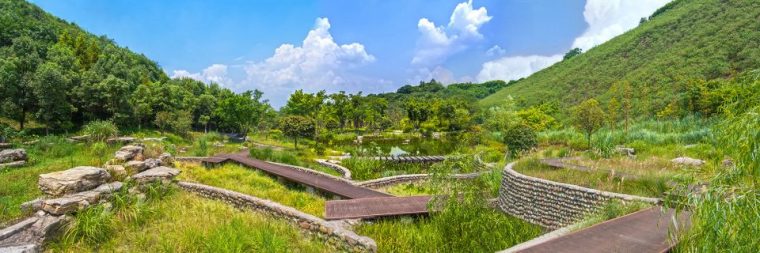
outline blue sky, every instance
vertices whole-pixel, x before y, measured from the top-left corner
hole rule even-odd
[[[665,4],[668,0],[523,0],[425,1],[421,0],[305,1],[234,1],[230,0],[206,1],[48,0],[32,0],[50,13],[72,22],[97,35],[106,35],[118,43],[157,61],[170,77],[189,77],[208,82],[218,82],[237,91],[260,89],[275,106],[280,106],[295,89],[375,93],[394,90],[402,85],[435,78],[445,83],[462,82],[478,82],[496,79],[509,80],[526,76],[558,61],[565,52],[574,47],[588,49],[634,27],[640,19]]]

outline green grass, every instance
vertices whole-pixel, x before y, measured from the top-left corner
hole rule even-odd
[[[97,166],[109,160],[118,148],[117,146],[107,146],[105,152],[101,156],[92,152],[90,144],[81,143],[75,144],[70,143],[62,138],[54,137],[44,137],[37,144],[30,146],[21,146],[27,149],[29,161],[25,167],[4,169],[0,170],[0,193],[0,228],[12,221],[30,215],[20,211],[19,204],[40,197],[43,193],[37,188],[38,176],[42,174],[69,169],[78,166]]]
[[[62,238],[48,245],[48,249],[54,252],[332,252],[318,239],[304,236],[297,227],[284,220],[274,219],[261,213],[248,210],[238,210],[222,202],[204,199],[185,192],[177,192],[164,197],[160,200],[139,204],[142,211],[140,220],[129,219],[124,213],[131,209],[121,209],[115,208],[112,212],[99,207],[92,208],[78,214],[72,229],[68,230]]]
[[[208,169],[198,165],[188,163],[177,166],[182,172],[179,177],[180,180],[192,181],[235,191],[261,198],[268,199],[319,217],[323,217],[325,199],[317,194],[311,193],[304,191],[302,186],[293,184],[285,185],[279,182],[273,178],[255,169],[250,169],[234,164],[226,164],[220,167]]]
[[[341,165],[347,168],[351,171],[353,180],[367,180],[397,175],[408,174],[415,174],[426,173],[430,165],[419,163],[407,163],[389,162],[363,158],[352,158],[354,157],[341,160]]]
[[[526,175],[545,179],[553,181],[577,185],[590,188],[606,191],[651,197],[662,197],[667,190],[666,181],[668,179],[662,177],[642,175],[635,179],[622,179],[618,177],[613,177],[609,172],[603,171],[581,171],[569,169],[557,169],[541,164],[536,158],[528,158],[518,162],[514,168],[518,172]]]

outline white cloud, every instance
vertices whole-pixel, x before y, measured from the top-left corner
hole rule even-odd
[[[671,0],[587,0],[584,10],[584,18],[588,26],[585,32],[575,39],[571,48],[580,48],[586,51],[595,46],[603,43],[637,26],[641,17],[646,17]],[[485,62],[477,78],[479,82],[498,79],[503,80],[513,80],[528,76],[561,60],[563,55],[544,56],[537,55],[527,56],[507,56],[493,61]]]
[[[171,78],[191,78],[199,81],[206,82],[213,82],[223,84],[230,84],[231,80],[227,76],[227,66],[223,64],[213,64],[206,68],[200,73],[192,73],[186,70],[174,70]]]
[[[431,66],[439,64],[445,61],[448,57],[469,47],[468,44],[483,38],[482,34],[480,34],[479,29],[482,25],[490,21],[492,17],[487,15],[487,10],[484,6],[477,9],[473,8],[472,0],[471,1],[459,3],[453,11],[447,26],[438,26],[433,22],[424,17],[420,19],[417,26],[420,33],[415,54],[412,60],[412,64],[423,66]]]
[[[516,56],[504,57],[500,59],[484,63],[480,72],[477,77],[478,82],[482,82],[492,80],[516,80],[520,78],[526,77],[563,59],[561,55],[546,56],[534,55],[529,56]]]
[[[457,78],[453,72],[446,68],[441,66],[437,66],[431,69],[424,67],[415,70],[412,78],[408,79],[407,82],[413,84],[420,81],[428,81],[434,79],[438,82],[442,84],[446,85],[454,83],[471,82],[474,80],[468,76],[464,76]]]
[[[663,6],[671,0],[587,0],[584,10],[584,19],[589,26],[582,35],[575,39],[572,48],[580,48],[585,51],[595,46],[603,43],[614,37],[624,33],[629,30],[636,27],[642,17],[647,17],[652,14],[655,10]]]
[[[487,50],[486,52],[486,56],[492,57],[495,56],[500,56],[505,54],[506,52],[507,51],[497,45],[494,45],[494,46]]]

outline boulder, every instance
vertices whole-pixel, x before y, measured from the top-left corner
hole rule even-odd
[[[121,165],[106,165],[105,167],[108,172],[114,177],[118,178],[120,177],[124,177],[128,175],[125,167]]]
[[[41,191],[46,194],[52,196],[62,196],[66,194],[84,191],[92,189],[108,181],[112,177],[105,169],[86,166],[80,166],[68,170],[55,172],[46,174],[41,174],[39,177],[38,185]]]
[[[160,137],[158,138],[143,138],[142,140],[145,142],[161,142],[168,137]]]
[[[725,167],[733,167],[734,165],[734,161],[731,159],[725,159],[722,161],[722,165]]]
[[[21,167],[25,165],[26,165],[26,161],[22,161],[17,161],[5,163],[0,163],[0,169],[5,168],[12,168]]]
[[[132,137],[113,137],[115,138],[111,138],[107,139],[107,143],[112,144],[128,144],[136,141],[136,138]]]
[[[700,166],[704,164],[706,162],[703,160],[687,157],[679,157],[674,159],[673,159],[670,161],[676,164],[683,165],[696,166]]]
[[[125,185],[121,182],[115,181],[117,182],[114,182],[103,184],[99,186],[92,190],[92,191],[108,195],[114,192],[116,192],[120,190]]]
[[[162,165],[161,161],[157,159],[149,158],[144,161],[144,164],[147,169],[151,169],[159,166]]]
[[[8,149],[13,147],[14,146],[10,143],[0,142],[0,150],[4,149]]]
[[[92,191],[84,191],[86,192],[81,192],[64,196],[59,198],[51,199],[44,200],[42,206],[42,210],[50,214],[55,215],[62,215],[72,213],[77,211],[88,207],[93,204],[96,204],[100,198],[101,194],[100,192]]]
[[[140,184],[143,184],[155,182],[160,182],[165,183],[169,182],[181,172],[176,169],[163,166],[153,168],[131,176],[131,178]]]
[[[39,245],[32,243],[28,244],[20,245],[4,246],[0,246],[0,252],[9,253],[36,253],[41,252],[40,247]]]
[[[127,161],[129,161],[142,154],[144,148],[138,145],[128,145],[123,147],[115,153],[115,159],[126,162]]]
[[[174,157],[169,153],[162,153],[158,158],[163,166],[173,166],[174,162]]]
[[[26,161],[27,159],[27,155],[25,150],[23,149],[6,149],[8,150],[4,150],[0,151],[0,163],[4,163],[16,161]]]
[[[40,198],[38,198],[33,200],[25,202],[20,205],[20,209],[25,212],[34,212],[40,210],[42,207],[44,200]]]
[[[148,168],[144,161],[128,161],[124,166],[127,170],[128,174],[135,174],[144,171]]]
[[[635,154],[635,149],[626,147],[616,147],[615,150],[617,152],[624,155],[629,156],[634,156]]]

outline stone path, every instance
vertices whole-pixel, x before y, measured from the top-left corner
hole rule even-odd
[[[250,158],[246,152],[234,154],[223,154],[203,160],[204,164],[211,165],[229,161],[233,161],[248,167],[255,168],[275,176],[281,177],[289,181],[291,181],[315,188],[328,193],[334,194],[341,197],[351,199],[359,198],[382,197],[392,197],[392,195],[372,190],[371,189],[353,185],[347,181],[341,181],[325,176],[296,169],[286,166],[270,163],[260,160]]]
[[[685,212],[676,214],[673,209],[665,210],[661,207],[653,207],[620,217],[559,237],[547,241],[524,249],[519,250],[515,252],[565,252],[570,253],[581,252],[585,253],[590,252],[666,252],[673,246],[668,233],[675,229],[681,230],[688,226],[690,214]]]

